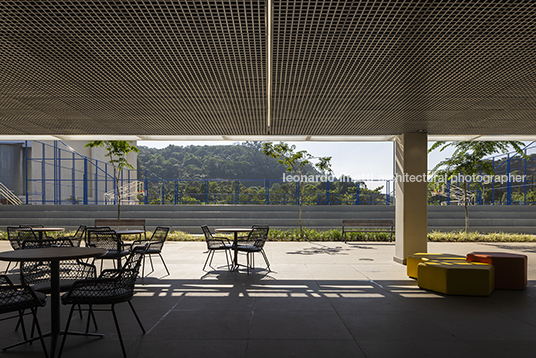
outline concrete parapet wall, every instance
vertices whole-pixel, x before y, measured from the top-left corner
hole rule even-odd
[[[274,228],[290,229],[299,227],[298,215],[299,207],[292,205],[283,206],[271,205],[186,205],[176,206],[156,205],[121,206],[121,218],[145,218],[149,229],[159,226],[169,226],[174,230],[180,230],[193,233],[201,233],[200,225],[217,226],[250,226],[254,224],[266,224]],[[95,218],[117,218],[117,207],[110,205],[32,205],[16,206],[0,205],[0,228],[4,229],[8,226],[23,224],[42,224],[48,226],[58,226],[73,229],[82,224],[93,226]],[[469,208],[470,229],[482,232],[504,232],[536,234],[536,206],[497,206],[473,206]],[[303,206],[302,220],[305,228],[326,229],[341,228],[342,219],[394,219],[394,206],[378,206],[361,205],[357,206]],[[428,206],[428,231],[438,230],[443,231],[464,230],[464,208],[460,206]]]

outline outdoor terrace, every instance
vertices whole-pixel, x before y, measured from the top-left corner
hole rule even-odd
[[[523,291],[495,291],[488,297],[447,296],[419,289],[415,280],[406,277],[406,267],[393,261],[395,243],[358,242],[346,244],[338,242],[269,242],[265,246],[273,271],[258,270],[248,276],[245,271],[229,273],[223,268],[208,272],[201,271],[207,254],[205,242],[166,242],[163,254],[172,275],[167,276],[159,260],[155,260],[155,271],[149,277],[139,281],[133,303],[148,333],[143,336],[127,304],[118,305],[118,315],[129,357],[417,357],[533,357],[536,350],[536,243],[428,243],[428,251],[464,254],[473,251],[503,251],[526,254],[529,258],[529,286]],[[104,339],[69,336],[62,357],[121,357],[121,351],[110,312],[96,312],[100,331],[106,335]],[[42,357],[41,345],[35,343],[0,353],[0,357]],[[21,340],[21,334],[14,332],[15,319],[0,324],[0,347]],[[50,303],[38,311],[43,330],[49,327]],[[72,329],[83,329],[85,322],[74,316]],[[216,253],[213,265],[225,264],[223,254]],[[0,241],[0,251],[11,250],[8,241]],[[62,327],[67,317],[68,307],[62,307]],[[265,264],[260,256],[255,259],[258,266]],[[0,262],[0,270],[5,268],[6,262]]]

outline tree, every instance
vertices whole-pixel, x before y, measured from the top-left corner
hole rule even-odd
[[[110,163],[114,169],[115,191],[117,198],[118,207],[117,218],[119,221],[120,217],[121,193],[119,189],[119,181],[121,173],[124,168],[135,169],[126,159],[127,155],[132,152],[138,153],[139,149],[135,146],[131,145],[132,142],[128,141],[93,141],[85,145],[87,147],[104,147],[107,152],[105,156],[109,158],[108,163]]]
[[[331,172],[331,157],[322,157],[316,158],[310,154],[306,150],[299,151],[295,151],[296,147],[295,145],[289,145],[283,142],[276,144],[269,142],[263,144],[262,152],[266,155],[276,159],[281,164],[285,166],[287,172],[292,172],[299,177],[298,194],[299,212],[300,232],[300,236],[303,240],[302,206],[302,198],[303,180],[300,179],[307,173],[306,172],[312,165],[322,172]],[[314,164],[311,161],[317,158],[318,162]]]
[[[442,151],[448,147],[452,147],[456,148],[452,156],[440,162],[434,167],[430,173],[432,176],[432,182],[435,186],[444,185],[446,180],[450,180],[454,177],[459,177],[463,184],[465,219],[465,232],[467,233],[469,228],[468,195],[469,183],[473,180],[466,180],[482,174],[491,176],[495,176],[495,170],[492,163],[482,159],[498,152],[507,153],[511,147],[524,158],[526,158],[522,148],[524,144],[518,141],[458,141],[452,142],[438,141],[431,146],[428,152],[438,149]],[[475,181],[476,185],[482,188],[482,181]]]

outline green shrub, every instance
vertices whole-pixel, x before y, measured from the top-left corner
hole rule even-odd
[[[529,234],[503,233],[504,232],[492,233],[488,233],[470,232],[466,234],[464,231],[442,232],[435,231],[428,234],[428,241],[433,242],[536,242],[536,236]],[[304,228],[304,240],[300,240],[300,233],[299,229],[284,229],[270,228],[268,241],[278,241],[282,242],[297,241],[343,241],[341,229],[319,230]],[[385,233],[373,233],[375,232],[363,233],[353,232],[347,234],[347,241],[363,241],[388,242],[390,234]],[[199,234],[192,234],[177,230],[173,230],[168,235],[168,240],[173,241],[204,241],[204,236]],[[48,234],[54,237],[74,235],[75,231],[67,231],[63,232],[52,232]],[[7,231],[0,231],[0,240],[7,240]],[[232,240],[232,235],[226,235],[218,234],[218,236],[225,236]],[[151,238],[152,232],[147,232],[147,237]]]

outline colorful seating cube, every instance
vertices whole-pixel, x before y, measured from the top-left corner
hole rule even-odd
[[[406,261],[407,269],[407,275],[412,278],[418,278],[418,264],[424,261],[433,260],[465,260],[466,258],[465,256],[449,254],[441,253],[416,253],[407,257]]]
[[[527,284],[527,256],[525,255],[497,252],[473,252],[466,255],[469,262],[477,262],[490,264],[494,266],[495,270],[495,289],[504,289],[521,290],[526,288]]]
[[[490,264],[475,262],[470,262],[463,260],[430,260],[421,262],[418,266],[418,287],[446,294],[457,295],[485,296],[490,295],[494,288],[494,266]]]

